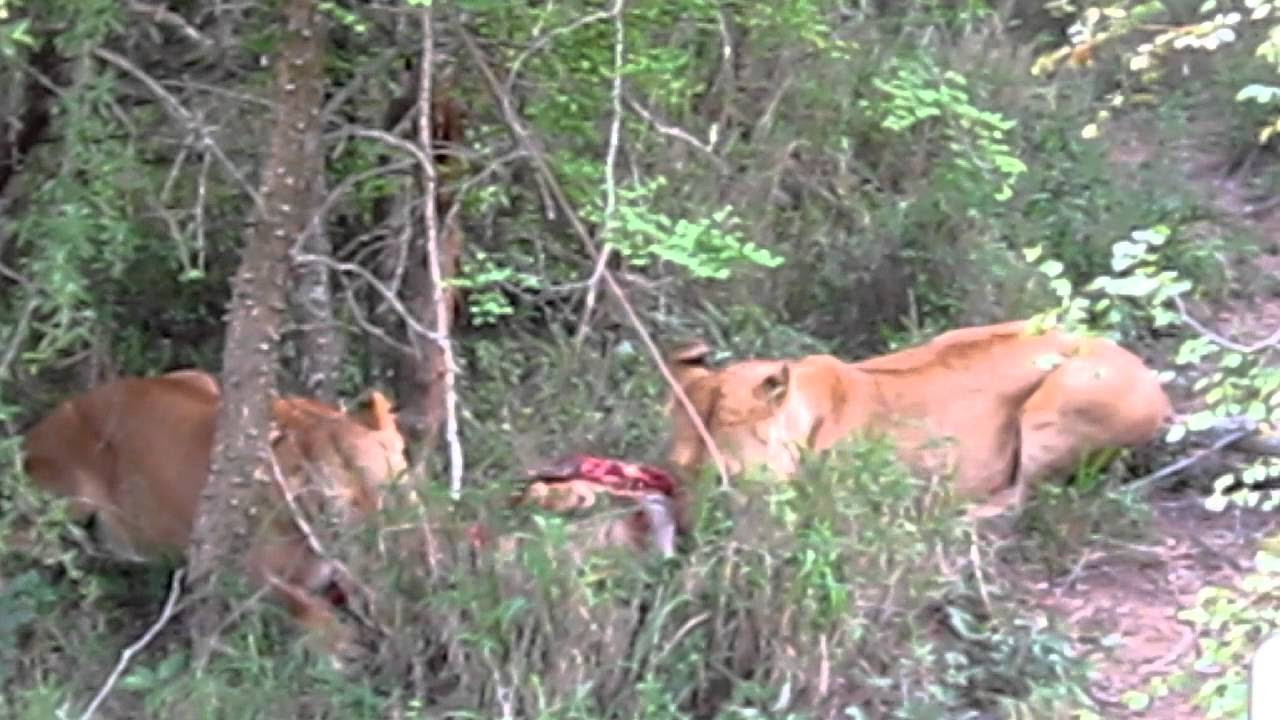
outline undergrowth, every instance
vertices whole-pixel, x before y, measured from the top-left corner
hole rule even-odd
[[[1028,617],[1012,588],[997,577],[977,578],[972,561],[984,553],[942,485],[911,477],[885,444],[851,443],[825,456],[809,458],[791,484],[747,476],[730,491],[709,478],[700,485],[695,528],[676,559],[664,560],[609,550],[582,552],[582,519],[505,509],[503,486],[473,491],[454,507],[429,483],[423,484],[435,554],[401,551],[395,562],[361,564],[371,586],[382,588],[376,615],[389,629],[354,672],[343,674],[304,652],[279,611],[265,604],[233,625],[213,661],[198,678],[187,671],[182,616],[137,657],[103,708],[107,717],[389,717],[672,718],[681,717],[904,718],[1054,717],[1055,708],[1084,701],[1084,667],[1044,617]],[[25,661],[7,666],[0,711],[12,718],[48,717],[51,707],[78,711],[104,675],[123,638],[137,634],[159,606],[164,580],[146,582],[148,600],[132,607],[118,596],[65,592],[69,580],[33,570],[10,578],[0,594],[0,613],[16,631]],[[510,539],[496,551],[479,551],[468,542],[465,527],[478,520]],[[81,619],[56,628],[40,619],[63,614]],[[415,516],[401,507],[389,518],[388,527]],[[374,553],[371,532],[351,541]],[[90,616],[110,621],[112,628],[82,621]]]

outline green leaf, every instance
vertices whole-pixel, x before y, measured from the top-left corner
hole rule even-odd
[[[1214,426],[1216,423],[1217,419],[1211,411],[1199,411],[1187,418],[1187,424],[1189,431],[1196,432],[1202,431]]]
[[[1041,263],[1038,267],[1040,272],[1051,278],[1055,278],[1063,272],[1065,266],[1059,261],[1051,259]]]
[[[1163,244],[1170,234],[1170,229],[1166,226],[1162,225],[1158,225],[1153,227],[1132,232],[1130,236],[1134,241],[1151,245],[1159,246]]]
[[[1255,555],[1254,562],[1256,570],[1263,573],[1274,574],[1280,574],[1280,555],[1264,550],[1260,550]]]
[[[1123,693],[1121,700],[1130,711],[1139,711],[1143,710],[1149,706],[1151,702],[1151,698],[1148,694],[1133,690]]]
[[[1243,101],[1252,100],[1261,104],[1265,104],[1273,102],[1280,98],[1280,87],[1256,84],[1249,84],[1239,90],[1235,98],[1238,101]]]
[[[1119,241],[1113,245],[1112,250],[1111,268],[1116,272],[1121,272],[1131,267],[1144,258],[1148,247],[1146,243],[1138,242]]]
[[[1107,283],[1105,290],[1108,294],[1130,297],[1142,297],[1150,294],[1159,287],[1159,281],[1154,278],[1143,276],[1132,276],[1123,278],[1116,278]]]

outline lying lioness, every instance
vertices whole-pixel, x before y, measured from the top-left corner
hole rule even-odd
[[[1155,374],[1139,358],[1107,339],[1078,336],[1052,329],[1038,333],[1026,320],[950,331],[922,345],[852,364],[825,354],[790,360],[747,360],[717,370],[706,366],[706,345],[684,348],[670,358],[678,380],[735,474],[748,465],[763,464],[785,477],[796,471],[797,449],[825,450],[854,433],[884,432],[895,440],[906,461],[925,472],[951,473],[958,494],[989,501],[975,515],[990,515],[1021,502],[1031,484],[1073,468],[1083,456],[1102,449],[1137,446],[1152,441],[1171,414],[1171,405]],[[706,462],[706,450],[682,406],[670,403],[673,433],[669,457],[673,464],[687,470]]]
[[[156,377],[117,379],[64,401],[24,435],[25,471],[38,485],[70,499],[73,519],[90,524],[96,540],[114,555],[131,559],[181,556],[187,547],[201,495],[207,480],[220,394],[216,379],[201,371],[183,370]],[[348,415],[328,405],[304,398],[279,398],[272,404],[275,421],[273,448],[280,478],[256,490],[259,522],[245,563],[253,579],[270,586],[300,623],[320,633],[332,649],[340,631],[329,599],[341,596],[331,564],[314,552],[292,515],[295,508],[314,509],[320,500],[326,515],[342,520],[361,517],[379,506],[380,488],[405,470],[404,444],[385,396],[373,391],[367,410]],[[283,487],[288,489],[293,508],[284,502]]]

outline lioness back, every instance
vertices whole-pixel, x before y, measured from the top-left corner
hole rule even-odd
[[[186,550],[208,472],[221,397],[215,378],[198,371],[181,371],[164,376],[122,379],[99,386],[63,402],[24,436],[25,468],[35,482],[49,491],[71,498],[76,519],[96,518],[99,539],[115,554],[140,559],[162,555],[180,556]],[[284,470],[284,488],[273,482],[253,486],[253,511],[261,508],[246,557],[240,558],[254,579],[272,590],[299,623],[315,631],[331,651],[346,642],[327,594],[336,584],[332,563],[315,553],[280,492],[320,489],[319,497],[338,501],[323,504],[322,511],[339,513],[338,520],[358,518],[379,505],[378,488],[404,469],[404,444],[386,398],[374,392],[369,408],[348,416],[339,409],[301,397],[273,402],[279,432],[274,444],[276,457]],[[317,494],[300,493],[303,505]]]
[[[72,511],[78,520],[97,514],[101,539],[117,553],[134,555],[185,547],[208,466],[219,399],[196,373],[184,371],[177,377],[125,378],[101,385],[65,401],[26,434],[24,444],[26,471],[39,485],[73,500]]]
[[[1038,330],[1025,320],[949,331],[925,343],[879,357],[851,363],[824,354],[793,360],[746,360],[717,370],[693,374],[685,388],[733,473],[750,464],[766,464],[785,477],[794,471],[796,448],[823,450],[852,435],[868,431],[886,433],[895,440],[904,458],[921,472],[951,474],[957,493],[974,497],[1000,495],[1017,501],[1028,480],[1064,470],[1084,452],[1104,448],[1139,445],[1151,440],[1170,414],[1169,402],[1154,374],[1136,356],[1108,340],[1089,338],[1054,329]],[[673,420],[672,464],[688,467],[707,460],[701,441],[678,411]]]

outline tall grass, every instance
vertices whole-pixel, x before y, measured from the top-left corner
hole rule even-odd
[[[791,483],[749,476],[727,490],[706,479],[698,487],[694,529],[676,558],[665,560],[613,550],[585,551],[580,538],[610,508],[580,519],[505,508],[505,489],[477,490],[455,505],[426,482],[427,516],[387,517],[388,525],[411,523],[413,542],[384,543],[397,549],[385,562],[359,565],[378,594],[375,614],[387,630],[361,662],[340,672],[306,652],[280,612],[269,606],[245,615],[225,639],[225,647],[198,678],[186,667],[181,619],[140,657],[105,707],[109,717],[682,718],[686,717],[907,718],[1049,717],[1054,707],[1083,699],[1084,670],[1058,634],[1019,615],[1016,597],[991,577],[977,581],[972,535],[942,485],[910,476],[884,444],[854,443],[809,460]],[[104,675],[113,652],[158,607],[159,597],[135,615],[126,632],[72,623],[69,637],[46,630],[58,613],[74,613],[71,603],[46,600],[39,613],[13,614],[39,581],[8,582],[0,594],[0,617],[18,617],[26,660],[5,681],[2,709],[9,718],[46,717],[49,708],[74,697],[79,708]],[[504,541],[477,550],[465,529],[480,521]],[[130,615],[103,600],[81,598],[87,615]],[[364,532],[348,544],[374,554],[377,533]],[[71,663],[67,645],[96,646]],[[433,553],[425,554],[417,540],[430,536]],[[163,581],[150,584],[158,597]]]

